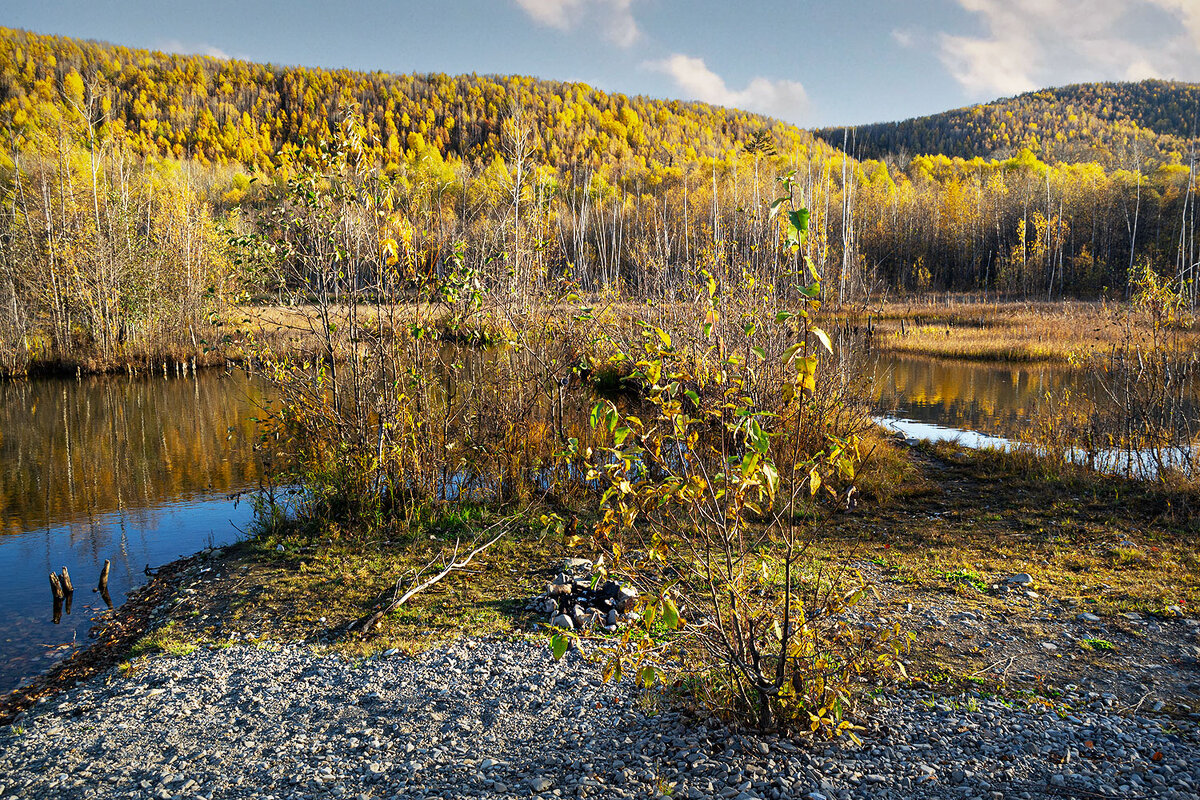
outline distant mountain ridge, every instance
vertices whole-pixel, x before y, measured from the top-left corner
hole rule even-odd
[[[367,153],[386,164],[427,157],[486,165],[510,154],[503,126],[517,108],[524,115],[528,140],[520,145],[537,153],[541,164],[580,166],[623,174],[645,172],[648,180],[658,180],[676,164],[723,157],[760,130],[767,130],[780,151],[808,149],[833,153],[804,129],[750,112],[701,104],[607,93],[583,84],[543,80],[523,76],[408,74],[286,66],[168,53],[0,27],[0,129],[31,136],[52,131],[86,105],[104,133],[115,132],[139,155],[188,159],[202,164],[239,165],[270,171],[280,166],[281,154],[289,148],[313,151],[320,142],[331,140],[348,106],[361,108]]]
[[[1133,167],[1187,161],[1200,139],[1200,84],[1173,81],[1149,80],[1138,82],[1085,83],[1036,91],[986,103],[902,121],[859,126],[850,130],[850,154],[863,159],[897,159],[903,163],[909,156],[940,154],[965,158],[1004,158],[1026,147],[1047,162],[1096,161],[1111,167]],[[830,127],[813,131],[819,137],[840,149],[846,133],[843,127]]]

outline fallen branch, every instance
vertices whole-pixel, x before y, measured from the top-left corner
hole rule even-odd
[[[461,540],[456,539],[454,551],[448,564],[437,574],[425,581],[415,585],[402,595],[399,594],[403,577],[397,580],[392,601],[385,607],[373,613],[360,622],[352,623],[350,630],[358,629],[365,636],[375,629],[385,617],[401,606],[418,593],[434,585],[452,572],[462,570],[471,563],[472,559],[484,551],[509,532],[505,527],[494,537],[470,552],[461,560],[457,558]],[[418,580],[422,574],[436,563],[436,558],[416,573],[414,580]]]

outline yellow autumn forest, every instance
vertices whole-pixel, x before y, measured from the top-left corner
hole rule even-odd
[[[1196,89],[1180,83],[1163,102],[1163,135],[1141,126],[1149,113],[1102,116],[1115,103],[1146,109],[1148,87],[1057,100],[1042,92],[967,116],[978,121],[971,137],[929,136],[928,130],[964,130],[946,121],[893,126],[890,140],[873,130],[812,132],[736,109],[603,93],[585,85],[498,76],[398,75],[289,67],[170,54],[4,29],[0,38],[0,188],[3,206],[0,344],[6,372],[45,362],[117,364],[204,351],[206,321],[228,304],[269,295],[280,287],[258,257],[229,247],[260,229],[290,182],[320,163],[353,131],[354,159],[387,184],[395,212],[375,238],[396,246],[365,248],[357,257],[369,263],[397,256],[424,273],[444,271],[452,254],[481,269],[491,291],[541,293],[560,286],[632,297],[670,298],[686,293],[699,269],[735,283],[744,272],[779,279],[782,229],[765,212],[780,175],[793,170],[813,223],[805,252],[823,273],[826,302],[950,290],[1029,298],[1126,296],[1130,269],[1151,269],[1194,300],[1196,171],[1178,122]],[[1079,146],[1051,148],[1034,136],[997,138],[997,118],[1032,131],[1049,118],[1078,119],[1084,105],[1087,125],[1064,122],[1050,138]],[[833,145],[839,141],[875,157],[857,160]]]

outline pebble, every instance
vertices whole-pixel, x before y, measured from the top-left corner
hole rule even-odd
[[[1069,715],[977,694],[932,699],[928,690],[890,689],[878,694],[857,746],[847,737],[831,742],[758,736],[685,714],[660,697],[647,703],[629,683],[603,683],[596,666],[574,652],[555,662],[543,637],[531,640],[462,640],[413,658],[402,654],[352,663],[299,646],[201,648],[188,655],[149,657],[129,674],[111,671],[25,713],[15,727],[0,729],[0,796],[9,799],[183,798],[187,800],[257,797],[265,800],[505,798],[722,798],[726,800],[879,800],[918,797],[960,800],[1057,796],[1194,798],[1200,785],[1195,723],[1116,714],[1112,705],[1079,701]]]

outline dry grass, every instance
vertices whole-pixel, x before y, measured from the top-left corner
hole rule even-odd
[[[977,601],[1002,607],[1002,598],[980,593],[973,584],[991,585],[1014,573],[1029,573],[1044,596],[1102,615],[1130,612],[1160,614],[1173,605],[1185,610],[1200,608],[1200,523],[1195,512],[1200,506],[1200,495],[1194,487],[1162,486],[1097,475],[1084,469],[1039,462],[1026,455],[986,451],[961,451],[951,444],[940,444],[913,456],[927,464],[917,471],[927,479],[899,486],[895,503],[864,508],[861,514],[843,518],[823,538],[822,547],[833,556],[852,551],[883,566],[891,576],[922,590],[967,593]]]
[[[1122,303],[1071,301],[1049,302],[983,302],[970,296],[941,298],[930,302],[895,302],[833,313],[827,327],[840,323],[864,327],[869,317],[879,347],[892,352],[968,360],[1024,362],[1079,362],[1089,354],[1110,352],[1132,334],[1131,344],[1149,346],[1154,334],[1153,319]],[[689,303],[663,303],[648,305],[600,298],[576,303],[546,303],[524,309],[493,308],[473,321],[476,328],[491,340],[501,340],[518,330],[576,322],[582,307],[588,308],[590,327],[603,327],[620,338],[633,338],[636,319],[674,328],[695,318],[696,307]],[[318,350],[316,309],[311,306],[242,306],[226,322],[238,342],[248,336],[290,351],[307,352]],[[383,313],[396,325],[406,325],[418,320],[438,330],[450,317],[444,306],[412,303],[399,306],[360,306],[360,320],[371,325]],[[1176,331],[1187,344],[1200,350],[1200,327],[1190,326]]]
[[[971,360],[1028,362],[1037,361],[1077,362],[1091,353],[1105,353],[1122,344],[1130,331],[1135,344],[1149,345],[1154,335],[1153,320],[1124,304],[1072,301],[1052,302],[978,302],[968,298],[952,298],[948,301],[923,303],[899,302],[841,313],[840,317],[862,325],[869,316],[879,346],[892,352]],[[1193,327],[1180,332],[1192,346],[1200,345],[1200,331]]]

